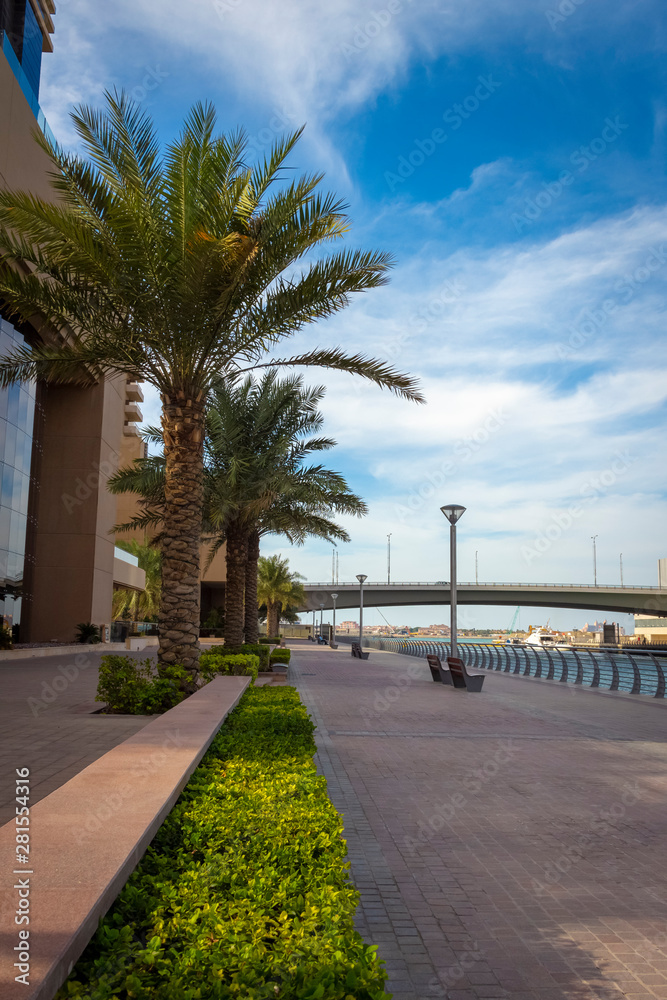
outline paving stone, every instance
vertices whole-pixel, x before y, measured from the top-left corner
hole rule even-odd
[[[417,659],[373,650],[368,661],[353,661],[342,643],[338,651],[293,643],[292,676],[317,724],[318,762],[337,808],[343,813],[353,880],[362,893],[361,921],[382,956],[393,959],[401,942],[400,998],[448,997],[452,1000],[622,1000],[628,996],[663,997],[667,957],[650,944],[667,932],[667,876],[664,865],[664,836],[667,825],[667,703],[489,672],[480,696],[434,686],[425,663],[416,678]],[[382,913],[395,934],[374,931],[373,913]],[[433,993],[420,979],[436,969],[440,984]],[[392,684],[402,692],[392,702],[383,695]],[[413,990],[403,989],[407,970]]]

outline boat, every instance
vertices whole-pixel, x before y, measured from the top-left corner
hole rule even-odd
[[[517,644],[534,648],[550,649],[571,650],[573,645],[563,639],[560,633],[553,632],[544,627],[540,627],[536,629],[531,629],[528,636]]]

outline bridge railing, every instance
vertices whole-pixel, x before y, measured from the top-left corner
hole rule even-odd
[[[667,656],[645,651],[640,653],[636,650],[550,649],[508,644],[498,645],[462,642],[457,644],[459,654],[467,665],[474,669],[490,670],[601,689],[665,698],[665,679],[667,668]],[[451,654],[451,644],[435,640],[397,639],[387,638],[364,638],[363,648],[383,650],[420,657],[433,653],[444,660]],[[346,641],[347,637],[338,636],[339,640]]]

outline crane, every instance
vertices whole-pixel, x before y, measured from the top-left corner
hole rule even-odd
[[[520,612],[520,608],[521,607],[517,606],[513,618],[512,622],[508,630],[509,633],[512,633],[514,631]]]

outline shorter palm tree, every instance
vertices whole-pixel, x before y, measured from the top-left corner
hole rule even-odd
[[[304,578],[296,572],[289,570],[289,563],[287,559],[278,555],[267,557],[260,557],[258,563],[258,578],[257,595],[258,605],[266,604],[267,610],[267,633],[271,636],[278,636],[282,608],[288,605],[295,606],[303,604],[305,600],[305,595],[302,584],[298,582]]]

